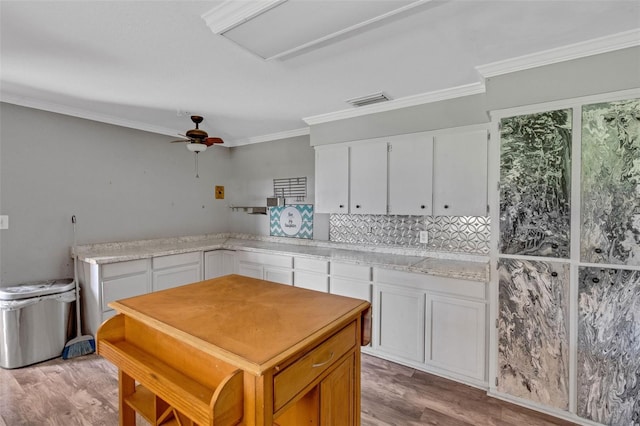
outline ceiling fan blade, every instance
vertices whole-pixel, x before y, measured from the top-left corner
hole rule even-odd
[[[205,139],[204,140],[204,145],[205,143],[208,147],[213,145],[216,144],[223,144],[224,142],[221,138],[217,137],[209,137]]]
[[[182,143],[189,142],[189,140],[187,139],[180,139],[182,140],[178,140],[170,141],[170,143]]]

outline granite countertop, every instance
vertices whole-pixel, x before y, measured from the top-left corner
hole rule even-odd
[[[433,252],[412,248],[351,245],[326,241],[293,239],[276,237],[267,237],[243,234],[223,234],[194,236],[95,244],[78,246],[76,250],[80,261],[96,264],[102,264],[134,260],[199,251],[207,251],[220,249],[265,252],[278,254],[309,257],[358,264],[364,264],[376,267],[484,282],[489,280],[489,264],[486,256]]]

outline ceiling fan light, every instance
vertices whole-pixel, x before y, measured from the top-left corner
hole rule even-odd
[[[206,150],[207,146],[205,144],[201,143],[195,143],[191,142],[193,143],[188,143],[186,146],[189,151],[198,153]]]

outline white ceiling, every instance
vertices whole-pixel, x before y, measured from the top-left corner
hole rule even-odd
[[[194,126],[184,112],[205,116],[202,128],[226,141],[228,146],[269,139],[272,135],[303,134],[307,125],[302,119],[352,108],[344,100],[382,91],[394,100],[482,82],[475,67],[640,28],[640,0],[507,0],[427,1],[414,8],[311,47],[277,59],[265,60],[211,30],[202,16],[222,3],[211,1],[0,1],[0,94],[3,101],[46,109],[166,134],[178,134]],[[297,3],[295,11],[318,11],[319,1],[327,8],[338,7],[347,1],[364,3],[381,0],[288,0]],[[269,33],[253,34],[257,39],[269,38]],[[278,37],[282,38],[283,28],[278,26]]]

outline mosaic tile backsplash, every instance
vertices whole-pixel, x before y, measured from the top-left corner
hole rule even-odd
[[[439,251],[458,253],[489,254],[490,226],[490,217],[452,216],[414,216],[392,215],[365,215],[331,214],[329,222],[329,237],[330,241],[354,244],[361,244],[410,247]],[[419,231],[427,231],[429,235],[428,244],[420,244],[419,239]]]

